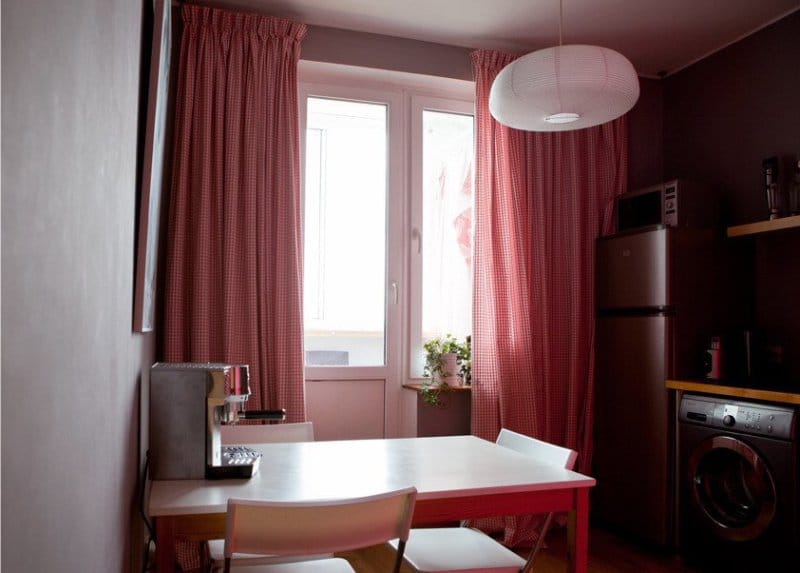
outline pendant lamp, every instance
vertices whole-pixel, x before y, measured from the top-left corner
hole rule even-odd
[[[489,110],[493,117],[503,125],[522,130],[545,132],[575,130],[602,124],[623,115],[635,105],[640,93],[637,74],[629,60],[615,50],[591,45],[561,45],[561,25],[563,17],[560,0],[559,31],[559,45],[527,54],[510,63],[499,72],[491,87],[489,99]]]

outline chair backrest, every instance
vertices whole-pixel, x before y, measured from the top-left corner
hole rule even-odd
[[[402,489],[370,496],[345,499],[298,502],[279,502],[237,499],[228,499],[226,521],[225,550],[226,564],[234,553],[247,553],[283,556],[332,553],[357,549],[380,544],[398,538],[404,545],[408,538],[417,490],[413,486]],[[401,554],[396,563],[398,569],[402,558]]]
[[[533,458],[540,461],[570,470],[574,468],[578,455],[576,451],[502,428],[498,435],[496,442],[497,444]],[[553,518],[553,512],[547,514],[540,528],[538,536],[527,557],[526,562],[520,572],[526,573],[532,571],[535,560],[541,548]]]
[[[222,444],[256,444],[284,442],[297,442],[314,441],[313,422],[299,422],[296,423],[224,425],[220,427]]]
[[[574,450],[553,444],[503,428],[498,435],[496,443],[502,446],[532,457],[538,460],[571,470],[574,468],[578,453]]]

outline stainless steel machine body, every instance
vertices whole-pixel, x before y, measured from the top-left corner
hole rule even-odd
[[[149,448],[150,474],[152,479],[196,479],[230,477],[249,477],[257,471],[257,457],[250,463],[242,463],[241,457],[237,458],[235,465],[231,465],[229,456],[224,456],[219,427],[223,424],[235,424],[241,419],[262,419],[281,420],[285,418],[285,410],[244,411],[243,407],[250,395],[248,366],[217,363],[157,363],[152,366],[150,376],[150,397]]]

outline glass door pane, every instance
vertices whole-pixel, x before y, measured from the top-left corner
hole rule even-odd
[[[471,333],[472,285],[473,189],[472,175],[473,163],[473,116],[439,111],[424,110],[422,114],[422,255],[422,340],[450,334],[461,340]]]
[[[387,105],[314,97],[308,97],[306,130],[304,300],[306,365],[327,365],[376,366],[385,364],[387,193]]]

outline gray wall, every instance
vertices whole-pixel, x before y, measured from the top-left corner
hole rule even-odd
[[[473,80],[470,57],[471,49],[401,38],[318,26],[309,26],[307,36],[303,42],[301,56],[304,60],[351,65],[466,80]]]
[[[137,122],[142,2],[126,0],[87,0],[55,1],[5,0],[2,9],[2,570],[10,572],[90,571],[113,572],[128,570],[141,551],[138,544],[131,550],[131,529],[141,528],[133,511],[137,477],[141,459],[139,441],[139,396],[142,365],[151,363],[154,337],[131,333],[135,235]]]

